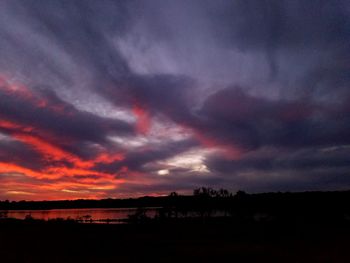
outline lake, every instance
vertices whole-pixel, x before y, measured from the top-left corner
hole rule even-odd
[[[61,218],[64,219],[71,218],[69,219],[81,220],[85,221],[90,222],[90,219],[95,222],[101,222],[103,223],[109,220],[115,223],[124,219],[127,219],[129,215],[134,214],[138,208],[84,208],[82,209],[62,209],[40,210],[0,210],[0,217],[3,217],[19,219],[24,219],[29,216],[35,219],[40,219],[45,220]],[[146,215],[153,218],[156,214],[158,208],[146,208]]]

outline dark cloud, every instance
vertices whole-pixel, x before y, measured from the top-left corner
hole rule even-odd
[[[266,148],[256,152],[248,154],[237,160],[230,160],[222,158],[218,156],[213,156],[207,160],[208,168],[221,173],[230,173],[233,175],[240,172],[247,171],[281,172],[290,170],[295,172],[315,169],[340,168],[349,168],[350,161],[348,156],[349,148],[338,148],[315,148],[293,151],[277,151],[269,152]]]
[[[130,77],[118,79],[111,87],[103,91],[100,90],[104,95],[118,105],[124,105],[127,107],[138,106],[153,114],[163,114],[178,122],[180,122],[188,118],[192,105],[193,107],[194,96],[196,96],[196,87],[194,81],[189,78],[184,76],[162,75],[149,75],[145,76],[137,75],[131,75]]]
[[[47,78],[63,80],[65,83],[74,84],[79,73],[79,65],[83,65],[89,73],[100,79],[107,76],[116,76],[128,71],[126,64],[113,46],[113,35],[121,36],[127,27],[128,17],[128,9],[125,1],[101,1],[97,3],[93,1],[82,2],[78,1],[47,1],[43,2],[31,1],[6,1],[3,3],[5,15],[0,23],[2,24],[0,31],[4,37],[0,43],[2,52],[5,58],[12,56],[8,59],[14,64],[15,70],[21,70],[35,80],[46,80],[36,76],[39,72],[48,74]],[[22,66],[15,59],[17,55],[21,57]]]
[[[3,140],[1,141],[0,142],[0,162],[11,163],[21,163],[23,166],[28,167],[34,169],[39,169],[44,166],[44,163],[41,158],[40,154],[39,154],[34,151],[29,147],[21,143],[15,141],[9,140]]]
[[[230,143],[241,147],[244,149],[255,149],[263,146],[286,147],[292,148],[299,147],[342,145],[350,143],[346,134],[350,133],[348,108],[340,108],[335,105],[314,104],[306,100],[270,100],[249,95],[244,92],[241,88],[234,87],[221,90],[209,97],[199,112],[200,119],[195,127],[205,135],[224,143]]]
[[[214,18],[215,25],[222,30],[217,32],[217,37],[222,37],[224,41],[242,49],[257,49],[272,50],[278,48],[292,48],[294,49],[334,47],[336,45],[344,45],[349,38],[348,30],[347,29],[350,22],[348,15],[348,5],[347,1],[341,1],[314,0],[306,2],[301,0],[293,1],[286,0],[282,1],[237,0],[239,1],[219,1],[220,4],[209,3],[209,7],[208,11]]]

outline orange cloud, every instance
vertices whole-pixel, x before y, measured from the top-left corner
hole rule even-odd
[[[33,183],[21,182],[14,178],[8,178],[5,180],[1,179],[0,192],[0,196],[5,196],[12,200],[48,200],[71,199],[78,199],[82,198],[95,199],[102,198],[106,197],[106,190],[116,189],[118,186],[118,182],[113,184],[109,183],[99,183],[97,187],[95,183],[83,183],[67,181],[57,181],[49,183],[47,182],[37,182]]]
[[[96,198],[101,198],[105,196],[107,190],[114,190],[121,184],[125,182],[125,179],[116,178],[113,174],[95,172],[96,176],[88,177],[70,177],[67,175],[92,175],[92,171],[86,171],[82,170],[78,171],[74,169],[64,168],[60,167],[47,169],[39,172],[13,164],[0,162],[0,174],[4,174],[8,176],[0,177],[0,197],[1,194],[17,200],[22,199],[34,199],[38,200],[47,199],[57,199]],[[31,183],[32,177],[35,181]]]
[[[36,172],[30,169],[22,167],[18,165],[9,163],[0,162],[0,174],[7,173],[15,173],[27,175],[27,176],[37,178],[45,178],[50,177],[46,175],[38,172]]]
[[[117,185],[123,183],[124,179],[115,178],[117,173],[111,173],[99,171],[93,168],[100,164],[109,164],[124,160],[124,154],[115,152],[101,151],[95,157],[86,159],[64,149],[61,145],[60,141],[51,134],[46,131],[34,126],[31,126],[3,118],[0,112],[0,131],[4,132],[15,140],[27,145],[39,154],[45,162],[46,166],[39,169],[32,169],[25,167],[18,163],[12,163],[0,162],[0,174],[7,175],[0,178],[0,194],[18,198],[32,196],[39,199],[57,199],[62,197],[69,198],[82,197],[87,198],[102,197],[107,190],[115,189]],[[66,114],[64,105],[49,102],[46,98],[42,98],[23,85],[15,84],[4,77],[0,77],[0,91],[6,96],[15,97],[30,103],[35,107],[48,109],[61,114]],[[142,127],[139,129],[145,132],[148,130],[149,122],[148,114],[141,111],[136,110]],[[34,180],[36,183],[27,183]],[[69,142],[64,141],[65,145]]]
[[[123,154],[119,153],[114,154],[102,153],[94,159],[86,161],[71,153],[66,151],[55,145],[37,137],[28,134],[35,129],[32,127],[27,127],[10,121],[4,120],[0,120],[0,128],[4,129],[10,132],[11,136],[15,139],[33,147],[37,151],[43,155],[45,159],[49,160],[58,161],[64,160],[69,162],[73,164],[78,167],[86,168],[90,168],[94,167],[97,163],[104,163],[109,164],[114,162],[123,160],[124,158]]]
[[[63,150],[58,147],[47,142],[43,140],[33,136],[24,134],[18,134],[14,133],[12,137],[26,144],[30,145],[36,150],[41,153],[42,153],[45,158],[57,161],[62,160],[67,160],[73,163],[79,163],[80,159],[72,154]]]
[[[70,168],[62,166],[57,166],[59,167],[50,167],[45,169],[44,171],[45,173],[54,175],[56,178],[74,176],[89,176],[94,175],[104,177],[114,177],[114,175],[112,174],[91,170],[74,168]]]

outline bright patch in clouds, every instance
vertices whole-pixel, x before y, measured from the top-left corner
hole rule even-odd
[[[170,173],[168,169],[162,169],[164,170],[160,170],[156,173],[158,173],[158,175],[168,175]]]
[[[180,126],[165,120],[161,118],[154,118],[147,133],[142,132],[133,136],[109,136],[108,139],[113,143],[115,143],[125,149],[134,149],[141,148],[147,146],[152,146],[164,144],[166,142],[179,142],[183,141],[192,137],[191,131]]]
[[[211,150],[195,149],[197,150],[191,150],[187,152],[180,154],[176,156],[160,162],[160,164],[166,166],[170,172],[173,169],[177,169],[179,168],[184,169],[189,172],[209,173],[209,171],[205,163],[206,157],[206,156],[212,152]]]

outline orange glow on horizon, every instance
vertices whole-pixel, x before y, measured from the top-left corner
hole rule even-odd
[[[27,112],[23,112],[23,116],[17,119],[13,119],[4,113],[0,113],[0,132],[15,141],[26,146],[31,149],[38,161],[38,165],[34,167],[22,164],[17,157],[9,162],[0,160],[0,198],[8,196],[12,199],[48,200],[90,198],[104,198],[110,191],[118,189],[120,185],[125,183],[149,185],[150,181],[139,172],[129,170],[125,165],[113,171],[107,165],[123,161],[125,157],[125,152],[114,152],[103,146],[99,147],[97,152],[92,152],[89,157],[84,157],[75,152],[71,152],[66,146],[76,141],[68,141],[59,134],[54,133],[50,129],[42,128],[40,123],[31,118],[26,118]],[[21,105],[22,103],[28,106],[30,113],[39,113],[44,111],[50,114],[54,120],[58,114],[74,117],[74,108],[60,102],[59,98],[51,101],[50,97],[39,91],[32,90],[24,85],[16,83],[9,78],[0,75],[0,94]],[[149,132],[151,124],[150,114],[143,107],[136,105],[131,109],[136,118],[136,132],[144,135]],[[104,164],[103,170],[98,169],[100,164]]]
[[[60,199],[93,198],[101,198],[105,196],[105,191],[117,189],[120,184],[125,183],[125,179],[116,178],[115,175],[104,173],[96,173],[97,177],[76,178],[68,175],[73,172],[83,175],[85,171],[77,172],[68,169],[64,171],[68,174],[61,174],[57,176],[55,169],[39,172],[13,164],[0,162],[0,174],[7,174],[7,176],[1,179],[0,194],[4,193],[16,199],[27,198],[39,200],[47,199],[54,200]],[[28,182],[23,176],[40,180],[46,179],[44,181]],[[86,171],[90,175],[92,174],[88,171]]]

